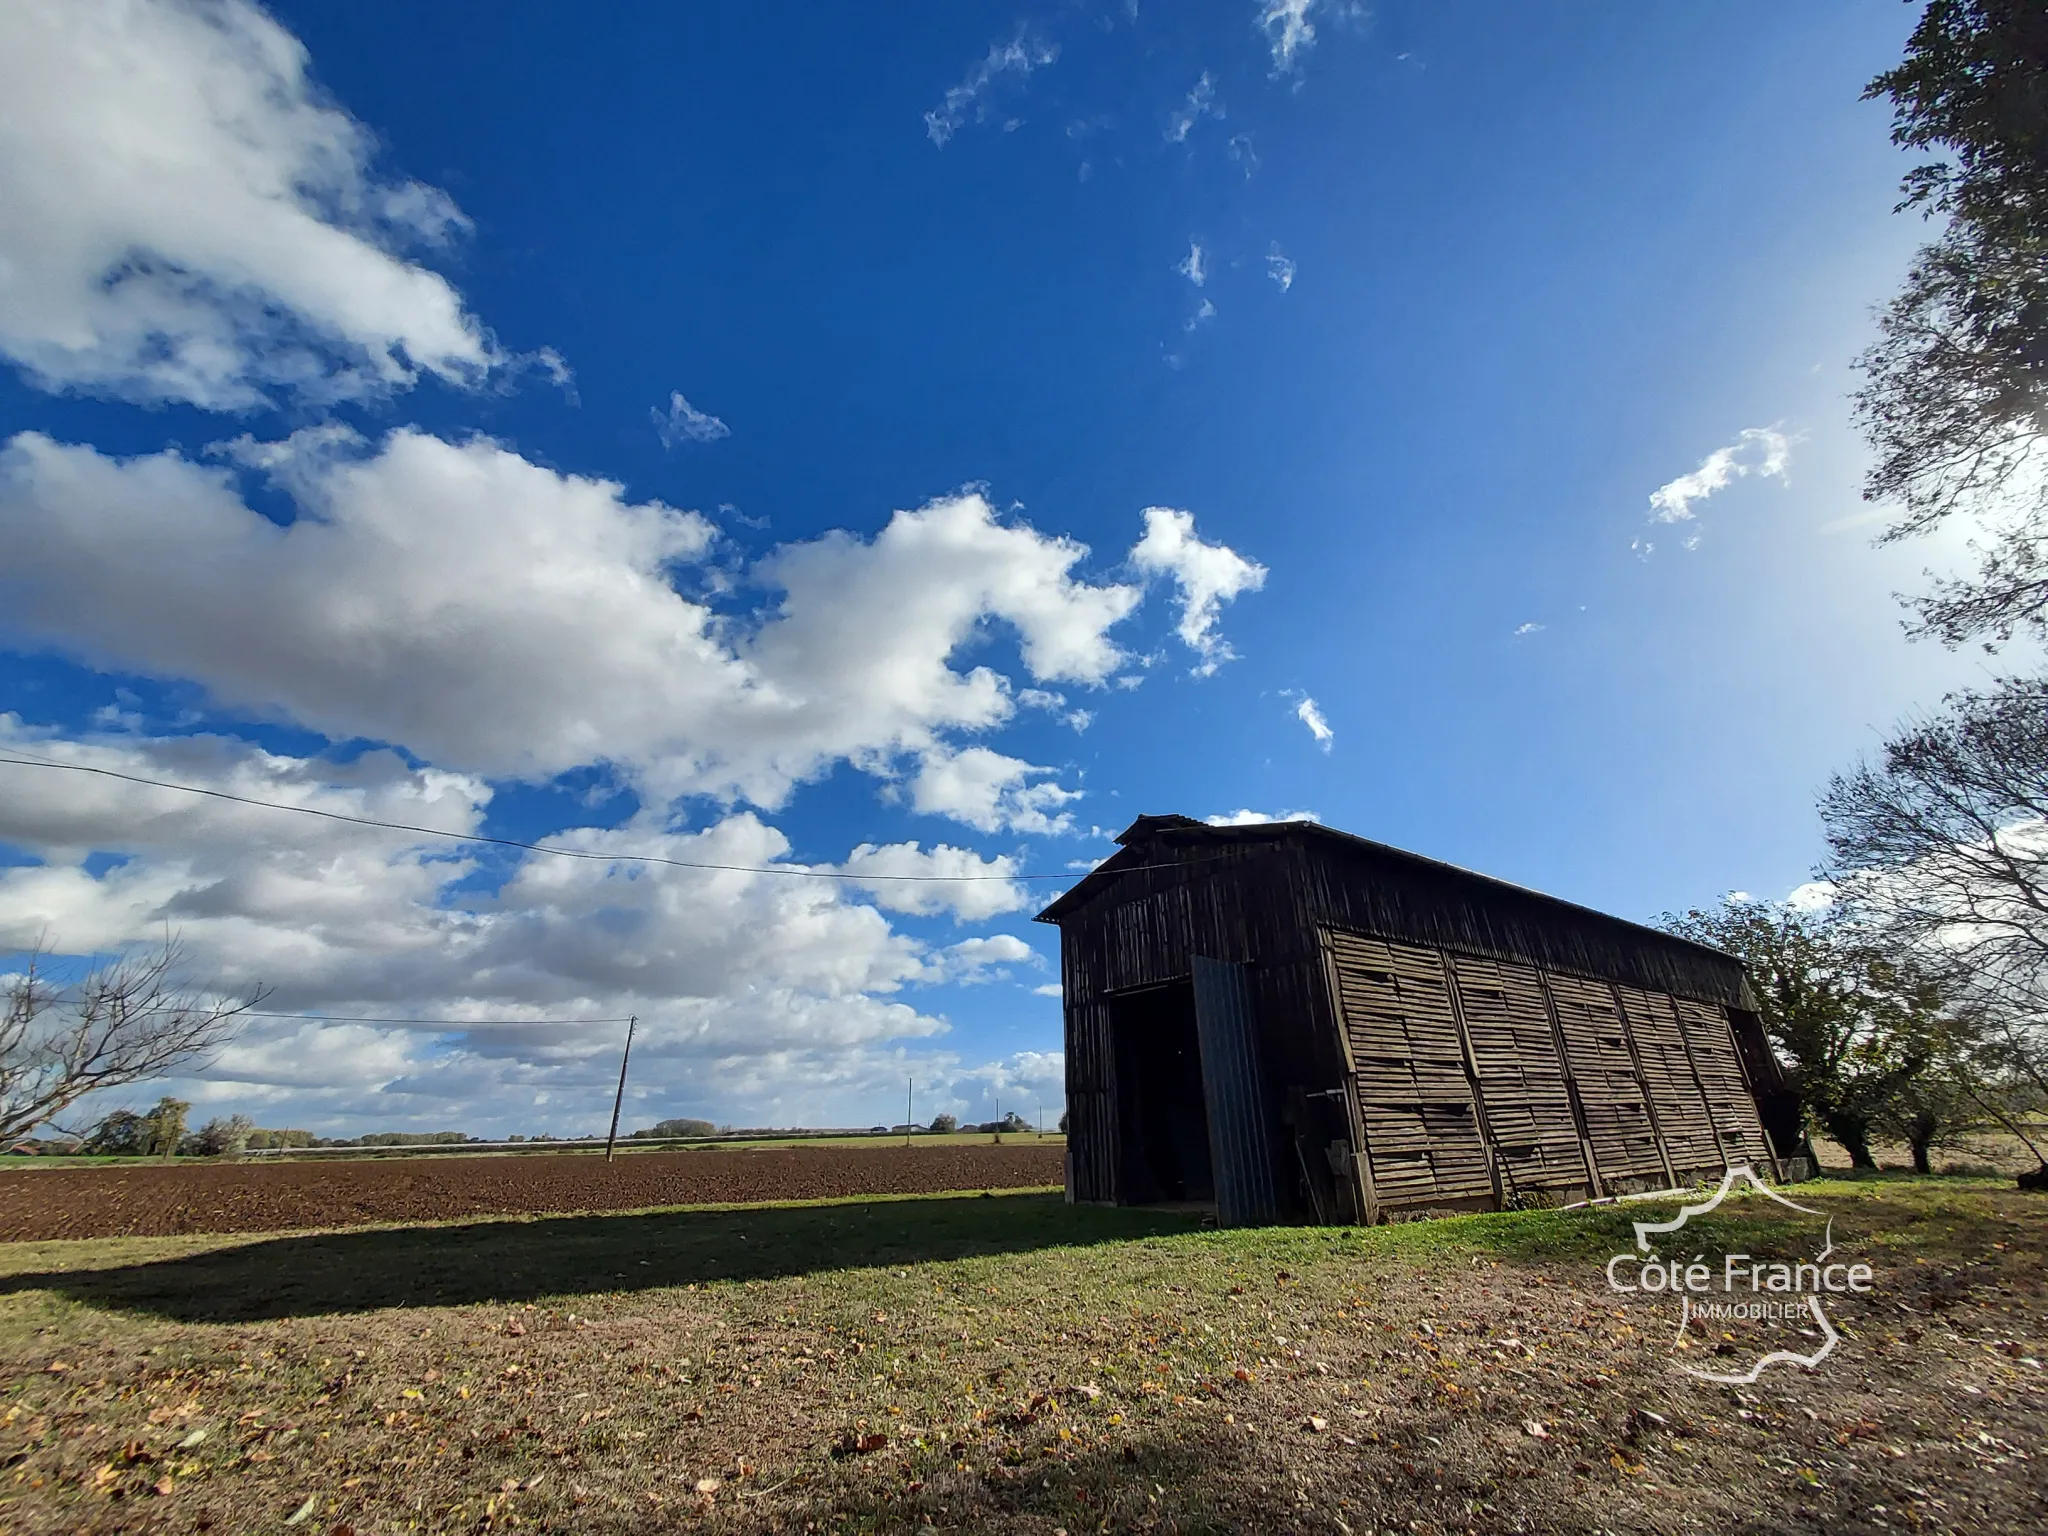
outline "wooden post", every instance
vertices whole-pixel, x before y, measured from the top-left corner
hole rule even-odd
[[[606,1158],[608,1163],[613,1160],[615,1145],[618,1129],[632,1041],[638,1016],[629,1016],[629,1027],[622,1056],[621,1068],[606,1149]]]
[[[914,1089],[914,1077],[907,1079],[906,1098],[906,1148],[912,1145],[912,1108]]]

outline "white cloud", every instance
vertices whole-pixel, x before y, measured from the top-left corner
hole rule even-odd
[[[920,813],[946,816],[986,832],[1010,830],[1037,835],[1062,835],[1072,830],[1072,818],[1062,808],[1082,797],[1053,783],[1032,783],[1033,779],[1053,772],[976,745],[956,753],[942,749],[926,752],[907,789],[912,807]]]
[[[1191,242],[1187,256],[1175,266],[1174,270],[1185,277],[1197,288],[1204,286],[1206,279],[1205,261],[1203,248],[1199,242]]]
[[[1169,143],[1183,143],[1196,125],[1205,115],[1221,119],[1226,114],[1216,101],[1214,80],[1207,71],[1203,71],[1194,87],[1190,90],[1182,107],[1171,113],[1164,135]]]
[[[1335,735],[1316,701],[1306,694],[1295,695],[1296,701],[1293,712],[1298,720],[1304,725],[1324,752],[1330,752]]]
[[[1005,855],[986,859],[969,850],[940,843],[927,851],[915,841],[885,845],[861,844],[837,868],[851,875],[871,877],[853,882],[885,910],[914,915],[949,913],[958,921],[980,921],[1031,905],[1032,895],[1025,887],[1008,878],[1017,872],[1017,861]],[[932,876],[972,877],[932,880]]]
[[[869,541],[841,532],[778,548],[744,575],[781,596],[742,624],[678,593],[672,578],[713,549],[717,530],[697,513],[627,500],[620,485],[544,469],[483,438],[456,445],[407,429],[370,448],[332,430],[233,451],[281,479],[301,511],[282,528],[243,503],[230,472],[166,453],[123,461],[26,433],[0,448],[0,533],[11,554],[0,579],[0,625],[95,664],[199,682],[223,703],[286,715],[330,737],[400,743],[433,763],[498,777],[543,778],[581,764],[613,761],[658,795],[705,793],[777,806],[793,786],[841,760],[886,778],[905,754],[928,759],[926,805],[981,802],[931,787],[949,779],[947,734],[1000,726],[1016,709],[1006,679],[986,665],[959,670],[951,660],[997,620],[1013,630],[1032,681],[1102,685],[1125,658],[1108,633],[1141,602],[1141,589],[1076,579],[1086,547],[1003,520],[973,491],[898,513]],[[971,824],[1052,827],[1055,787],[1007,790]]]
[[[1284,293],[1290,290],[1296,276],[1297,264],[1284,254],[1276,242],[1271,248],[1267,257],[1268,276]]]
[[[1145,532],[1129,556],[1134,567],[1150,577],[1170,577],[1178,587],[1179,638],[1201,658],[1193,673],[1206,677],[1236,654],[1215,630],[1222,604],[1263,586],[1267,570],[1224,545],[1207,543],[1196,536],[1194,515],[1185,511],[1157,506],[1144,509]]]
[[[1054,982],[1037,986],[1032,989],[1033,995],[1056,998],[1063,998],[1063,988],[1060,983]]]
[[[650,415],[665,448],[672,448],[679,443],[708,443],[730,436],[730,430],[726,423],[717,417],[697,409],[679,392],[672,392],[668,409],[651,408]]]
[[[453,381],[473,381],[496,360],[490,342],[446,280],[405,257],[405,247],[438,243],[467,223],[445,194],[417,183],[382,180],[373,171],[370,135],[308,82],[306,50],[247,0],[184,5],[167,0],[65,0],[0,7],[0,308],[0,348],[42,385],[237,411],[284,393],[316,401],[402,389],[423,370]]]
[[[1055,691],[1027,688],[1017,691],[1016,702],[1023,707],[1045,710],[1058,716],[1060,722],[1078,734],[1086,731],[1094,717],[1093,711],[1077,708],[1069,709],[1066,696]]]
[[[996,934],[969,938],[948,946],[933,957],[933,979],[968,985],[1009,979],[1010,973],[1005,967],[1017,965],[1041,966],[1043,962],[1029,944],[1013,935]]]
[[[1241,809],[1231,813],[1211,815],[1203,819],[1208,825],[1225,827],[1300,822],[1320,823],[1320,818],[1316,813],[1304,810],[1284,811],[1275,815],[1248,809]]]
[[[1512,632],[1513,638],[1525,638],[1544,631],[1547,626],[1539,622],[1527,621],[1517,626]]]
[[[1183,332],[1192,333],[1215,316],[1217,308],[1211,300],[1203,298],[1183,326]]]
[[[1297,66],[1299,55],[1313,46],[1316,35],[1315,27],[1307,18],[1316,0],[1259,0],[1260,11],[1258,25],[1268,40],[1275,74],[1291,71]]]
[[[1743,429],[1734,443],[1714,450],[1691,472],[1671,480],[1650,494],[1651,523],[1672,524],[1692,521],[1696,515],[1693,507],[1739,479],[1754,474],[1782,479],[1787,473],[1793,439],[1776,427]],[[1649,553],[1655,546],[1638,540],[1640,552]],[[1691,548],[1697,545],[1696,533],[1685,546]]]
[[[992,44],[986,56],[970,70],[960,83],[948,89],[939,107],[924,114],[928,135],[936,146],[943,148],[960,126],[971,118],[978,123],[986,120],[989,106],[984,99],[996,82],[1008,74],[1027,79],[1035,70],[1057,61],[1058,47],[1033,37],[1022,27],[1008,44]]]
[[[190,951],[192,976],[239,988],[260,979],[274,989],[269,1009],[396,1019],[473,1019],[467,1028],[257,1019],[189,1095],[208,1112],[242,1108],[271,1123],[508,1128],[601,1129],[619,1041],[617,1026],[546,1022],[639,1014],[635,1093],[721,1119],[868,1121],[863,1095],[905,1074],[900,1043],[937,1041],[947,1026],[893,994],[940,981],[995,980],[1001,968],[1040,963],[1024,940],[993,934],[934,949],[894,930],[855,882],[500,853],[71,772],[0,766],[0,839],[42,860],[0,870],[0,946],[22,948],[46,934],[66,953],[146,947],[171,927]],[[343,813],[473,830],[490,799],[482,783],[372,752],[345,763],[284,757],[229,738],[66,738],[0,715],[0,749]],[[784,835],[743,812],[691,833],[648,824],[559,830],[548,841],[589,851],[771,867],[788,863]],[[844,867],[932,871],[1009,868],[952,849],[856,849]],[[936,1081],[961,1067],[958,1057],[925,1055],[914,1066],[920,1080]],[[1016,893],[1001,880],[971,890]]]

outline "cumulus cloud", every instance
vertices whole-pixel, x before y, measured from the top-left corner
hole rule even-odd
[[[679,392],[672,392],[667,410],[651,408],[650,415],[665,448],[673,448],[679,443],[708,443],[730,436],[730,429],[724,421],[696,408]]]
[[[1073,818],[1062,808],[1081,798],[1080,792],[1067,790],[1052,782],[1031,782],[1054,772],[976,745],[958,752],[938,749],[925,753],[908,787],[909,803],[920,813],[945,816],[986,832],[1010,830],[1037,835],[1061,835],[1073,830]]]
[[[1178,589],[1179,637],[1200,659],[1192,671],[1199,676],[1209,676],[1236,654],[1216,631],[1221,606],[1245,592],[1262,588],[1267,569],[1224,545],[1205,542],[1196,535],[1193,514],[1168,507],[1147,507],[1143,513],[1145,532],[1130,554],[1132,565],[1147,576],[1171,579]]]
[[[994,804],[960,793],[947,735],[996,727],[1016,711],[1007,679],[986,665],[960,669],[952,659],[996,621],[1010,628],[1032,681],[1102,685],[1125,658],[1108,633],[1140,603],[1141,589],[1078,578],[1086,547],[1001,518],[973,491],[895,514],[871,540],[840,532],[776,549],[744,574],[779,595],[741,626],[678,592],[673,576],[710,552],[718,534],[700,514],[628,500],[618,484],[544,469],[484,438],[457,444],[407,429],[371,446],[332,429],[233,450],[278,478],[299,506],[297,520],[279,527],[243,501],[230,470],[168,452],[125,460],[22,433],[0,450],[0,533],[11,553],[0,579],[0,622],[19,640],[54,646],[93,664],[200,682],[222,703],[285,715],[332,738],[393,742],[454,770],[535,779],[596,761],[617,763],[656,793],[741,797],[768,808],[838,760],[889,778],[904,755],[927,759],[920,805],[981,804],[970,825],[1055,826],[1053,786],[1011,786]]]
[[[1205,255],[1202,245],[1198,242],[1191,242],[1187,256],[1175,266],[1174,271],[1187,278],[1197,288],[1204,286],[1206,281]]]
[[[1284,292],[1290,291],[1297,272],[1296,263],[1282,252],[1276,242],[1271,247],[1266,258],[1269,278]]]
[[[468,225],[446,194],[417,183],[379,178],[368,132],[314,89],[301,43],[247,0],[198,5],[162,0],[70,0],[0,8],[0,12],[0,348],[42,386],[240,411],[285,394],[317,401],[402,389],[424,371],[455,381],[475,381],[495,360],[491,344],[452,286],[404,253],[441,242]]]
[[[941,981],[993,980],[1004,967],[1037,965],[1031,946],[1011,935],[978,936],[936,949],[895,930],[859,881],[640,865],[623,854],[795,871],[784,835],[745,812],[696,830],[671,830],[644,816],[621,828],[560,828],[547,841],[604,856],[586,861],[498,852],[67,771],[0,766],[0,840],[38,860],[0,870],[0,947],[23,948],[45,935],[71,953],[149,946],[171,927],[191,954],[193,974],[235,989],[260,980],[273,988],[271,1011],[471,1022],[454,1028],[260,1019],[189,1094],[198,1102],[291,1119],[413,1126],[451,1115],[473,1130],[481,1113],[568,1131],[602,1099],[617,1060],[617,1028],[571,1021],[638,1013],[637,1083],[717,1083],[717,1118],[750,1113],[866,1120],[851,1108],[875,1081],[901,1080],[903,1041],[927,1051],[947,1027],[902,994]],[[0,756],[24,754],[358,816],[474,831],[491,798],[483,782],[370,751],[345,762],[278,755],[228,737],[67,737],[0,715]],[[871,873],[1011,870],[951,848],[863,847],[839,867]],[[955,915],[1014,908],[1018,887],[1002,879],[967,889],[1004,894],[1007,904],[972,896]],[[917,1074],[932,1081],[961,1063],[926,1055]]]
[[[851,882],[885,910],[920,916],[951,914],[956,921],[980,921],[1029,906],[1033,898],[1024,886],[1010,878],[1017,873],[1017,861],[1007,856],[985,858],[969,850],[941,843],[925,851],[916,841],[883,845],[861,844],[836,868],[859,878]],[[933,876],[962,878],[932,880]]]
[[[1302,810],[1284,811],[1277,814],[1270,814],[1249,809],[1241,809],[1234,812],[1211,815],[1203,819],[1208,825],[1224,827],[1300,822],[1320,823],[1320,817],[1314,812]]]
[[[934,979],[967,985],[1010,979],[1009,967],[1019,965],[1037,966],[1044,963],[1029,944],[1013,935],[997,934],[968,938],[946,947],[933,958]]]
[[[1314,45],[1317,30],[1307,17],[1316,0],[1259,0],[1258,25],[1268,39],[1274,74],[1286,73],[1297,67],[1299,56]]]
[[[1788,471],[1793,439],[1777,427],[1743,429],[1734,443],[1718,448],[1701,461],[1697,468],[1666,483],[1650,494],[1650,523],[1667,525],[1691,523],[1696,519],[1695,506],[1748,475],[1782,479]],[[1654,551],[1654,542],[1638,538],[1634,547],[1643,555]],[[1685,534],[1682,545],[1689,550],[1698,546],[1698,533]]]
[[[1026,79],[1037,69],[1057,61],[1058,46],[1038,39],[1022,27],[1007,44],[992,44],[984,58],[976,64],[960,82],[947,90],[940,106],[924,114],[928,135],[935,145],[942,148],[965,122],[985,122],[989,113],[988,94],[1006,75]]]
[[[1216,100],[1214,79],[1207,71],[1203,71],[1195,85],[1189,92],[1183,105],[1171,113],[1164,135],[1169,143],[1184,143],[1195,126],[1204,116],[1211,116],[1221,119],[1225,114]]]

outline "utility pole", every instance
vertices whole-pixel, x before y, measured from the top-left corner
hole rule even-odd
[[[911,1146],[912,1128],[912,1099],[914,1091],[914,1077],[907,1080],[906,1099],[906,1147]]]
[[[629,1016],[629,1026],[624,1048],[614,1108],[606,1148],[606,1158],[608,1163],[613,1160],[632,1041],[637,1021],[636,1016]]]

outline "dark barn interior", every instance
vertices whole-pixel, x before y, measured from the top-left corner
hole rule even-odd
[[[1224,1226],[1293,1218],[1367,1222],[1428,1212],[1557,1203],[1688,1183],[1745,1163],[1772,1175],[1797,1138],[1798,1108],[1765,1041],[1742,966],[1724,952],[1310,822],[1214,827],[1179,816],[1144,816],[1119,837],[1120,850],[1039,915],[1061,930],[1071,1198],[1120,1204],[1213,1203]]]

